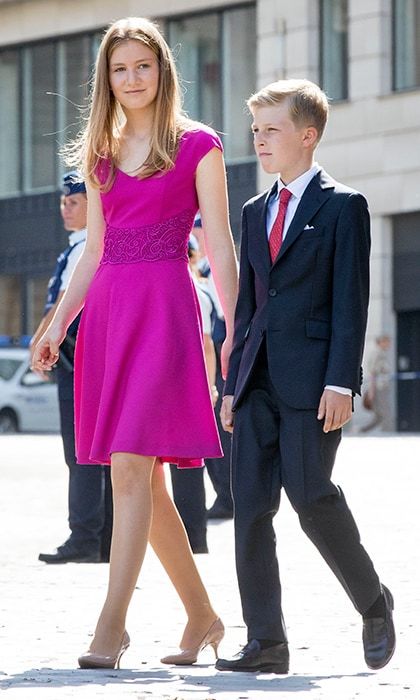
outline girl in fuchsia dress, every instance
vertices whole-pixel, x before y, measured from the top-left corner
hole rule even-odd
[[[202,467],[203,458],[222,455],[205,370],[199,307],[188,267],[187,244],[196,211],[200,208],[209,256],[229,331],[221,356],[226,371],[237,290],[237,268],[228,220],[225,175],[221,141],[212,129],[189,119],[181,112],[178,82],[171,52],[155,25],[145,19],[131,18],[113,23],[102,40],[97,59],[90,115],[85,132],[69,149],[68,162],[81,166],[88,188],[88,236],[85,250],[53,320],[36,349],[33,366],[46,370],[55,363],[67,326],[84,306],[76,348],[75,369],[75,413],[77,453],[79,463],[107,463],[111,466],[114,500],[114,522],[108,591],[89,651],[78,658],[81,668],[116,667],[130,640],[125,629],[126,614],[149,540],[182,600],[188,617],[179,652],[161,660],[165,663],[194,664],[201,649],[210,644],[216,652],[224,627],[213,608],[196,568],[181,521],[165,487],[163,461],[177,462],[180,468]]]

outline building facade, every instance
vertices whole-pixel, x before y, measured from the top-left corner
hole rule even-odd
[[[256,168],[244,99],[258,87],[281,77],[306,77],[322,85],[331,99],[331,118],[317,158],[333,176],[366,194],[372,215],[372,289],[366,355],[372,352],[376,335],[385,334],[391,337],[396,426],[406,432],[420,429],[420,0],[258,0],[249,3],[232,0],[119,0],[117,14],[114,0],[73,0],[70,7],[57,0],[0,0],[0,335],[30,333],[39,319],[46,282],[54,260],[65,241],[58,210],[58,187],[63,167],[56,152],[76,132],[87,101],[89,76],[101,32],[116,16],[143,15],[157,20],[174,51],[184,86],[185,106],[190,115],[211,124],[224,137],[234,235],[238,240],[241,204],[270,181]]]

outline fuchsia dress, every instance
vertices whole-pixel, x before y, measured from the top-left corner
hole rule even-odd
[[[201,126],[182,135],[174,169],[166,173],[139,180],[118,169],[111,190],[101,195],[106,226],[103,257],[87,294],[77,339],[75,362],[75,418],[77,459],[80,464],[95,463],[109,464],[112,452],[126,452],[158,457],[163,461],[177,463],[180,468],[202,466],[204,458],[222,456],[205,366],[199,306],[188,265],[187,242],[198,207],[195,176],[198,163],[214,147],[222,149],[220,138],[209,128]]]

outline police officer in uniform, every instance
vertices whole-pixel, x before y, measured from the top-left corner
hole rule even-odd
[[[199,249],[202,256],[198,263],[199,275],[207,281],[207,292],[212,300],[212,334],[216,355],[216,386],[219,397],[215,406],[215,414],[224,455],[222,458],[206,458],[205,464],[217,498],[207,512],[207,519],[231,519],[233,515],[233,503],[230,484],[230,474],[231,434],[223,429],[220,419],[220,412],[222,401],[224,382],[221,372],[221,364],[220,359],[222,346],[226,332],[225,323],[222,317],[222,312],[215,287],[207,256],[205,254],[204,237],[201,218],[198,214],[195,219],[192,232],[199,242]]]
[[[76,463],[74,433],[73,370],[73,360],[75,340],[80,318],[80,314],[69,327],[66,338],[60,348],[60,358],[56,370],[60,411],[60,421],[64,450],[65,460],[69,468],[69,490],[68,497],[70,537],[52,553],[39,553],[39,560],[49,564],[73,562],[92,562],[109,561],[109,554],[112,531],[112,493],[109,467],[98,465],[80,465]],[[43,318],[31,341],[31,351],[35,346],[51,320],[68,284],[72,272],[83,250],[86,238],[87,208],[87,199],[85,186],[76,172],[69,172],[63,178],[61,205],[61,212],[65,229],[70,232],[68,246],[58,257],[55,270],[48,286],[47,299]]]

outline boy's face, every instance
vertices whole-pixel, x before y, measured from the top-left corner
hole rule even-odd
[[[308,127],[298,128],[290,118],[288,103],[286,98],[283,103],[274,106],[257,106],[252,109],[253,119],[252,129],[254,136],[254,148],[264,170],[268,173],[277,173],[281,174],[292,173],[299,168],[302,162],[312,158],[313,148],[308,149],[307,133]]]

